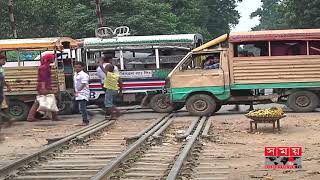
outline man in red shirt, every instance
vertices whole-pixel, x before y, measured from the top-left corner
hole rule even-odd
[[[55,59],[55,55],[53,54],[47,54],[43,56],[42,56],[40,60],[41,64],[38,70],[38,81],[37,90],[39,95],[43,95],[52,94],[52,87],[51,72],[51,68],[50,63],[53,63]],[[40,119],[36,119],[35,116],[39,107],[39,103],[36,99],[35,101],[29,112],[28,116],[27,121],[31,121],[30,122],[39,120]],[[54,121],[61,120],[57,118],[57,112],[52,112],[52,120]]]

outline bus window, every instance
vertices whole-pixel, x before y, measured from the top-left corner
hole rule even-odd
[[[95,71],[98,66],[99,66],[99,62],[98,61],[101,57],[101,53],[99,52],[86,52],[87,69],[89,71]]]
[[[146,50],[134,51],[125,51],[123,52],[124,64],[124,69],[127,70],[141,70],[152,69],[156,69],[156,62],[155,53],[153,49],[144,49]]]
[[[309,41],[309,54],[312,55],[320,55],[320,41]]]
[[[36,60],[35,58],[40,55],[40,51],[21,51],[19,54],[20,61],[29,61]]]
[[[164,49],[166,50],[159,50],[160,62],[160,69],[173,69],[180,61],[185,55],[187,53],[186,50],[168,49]]]
[[[271,44],[271,56],[288,56],[303,55],[307,55],[307,45],[306,41],[272,41]]]
[[[39,66],[40,64],[39,58],[40,56],[41,51],[16,51],[12,50],[10,51],[6,51],[5,54],[7,58],[7,62],[5,66],[5,67],[9,67],[26,66]]]
[[[244,56],[269,56],[269,49],[268,42],[245,42],[243,43],[235,44],[234,49],[234,57],[240,57],[244,55],[242,54],[248,54]]]
[[[6,51],[5,54],[7,58],[7,62],[17,62],[19,58],[19,52],[17,51]]]

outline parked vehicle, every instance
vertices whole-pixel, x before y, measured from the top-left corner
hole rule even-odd
[[[162,98],[167,98],[166,102],[168,106],[180,105],[185,105],[187,110],[193,115],[201,116],[210,115],[219,110],[223,104],[233,104],[268,103],[272,102],[281,103],[286,103],[289,108],[296,112],[309,112],[315,110],[319,104],[320,76],[320,29],[314,29],[296,30],[255,31],[251,32],[226,34],[211,41],[189,52],[170,73],[166,82],[166,88],[168,93]],[[219,66],[215,69],[203,69],[204,61],[209,55],[219,59]]]
[[[119,105],[124,104],[139,104],[143,101],[146,106],[150,105],[154,106],[149,102],[153,102],[152,97],[156,94],[161,94],[165,81],[164,81],[168,74],[180,60],[180,59],[192,49],[201,45],[203,41],[201,34],[179,34],[177,35],[165,35],[143,36],[125,36],[108,38],[104,39],[100,38],[88,38],[82,39],[83,43],[81,60],[87,64],[87,69],[90,76],[90,88],[91,94],[90,103],[93,104],[103,105],[104,93],[102,89],[100,81],[96,73],[96,68],[99,66],[98,61],[104,53],[111,54],[114,56],[113,63],[118,66],[123,83],[123,96],[118,98],[115,102]]]
[[[24,39],[16,39],[0,40],[0,52],[4,53],[7,57],[7,62],[5,66],[6,79],[12,88],[12,92],[6,92],[6,96],[9,101],[9,114],[18,120],[26,120],[30,107],[36,98],[37,93],[36,89],[37,83],[38,68],[40,64],[40,56],[46,53],[52,53],[56,54],[56,60],[54,64],[52,64],[52,80],[54,92],[58,95],[59,107],[60,112],[64,114],[68,114],[72,112],[73,86],[73,62],[76,58],[74,52],[78,46],[78,41],[65,37],[60,37],[56,38],[46,38]]]

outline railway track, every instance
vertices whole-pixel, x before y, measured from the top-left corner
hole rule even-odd
[[[216,132],[209,128],[213,128],[211,125],[213,118],[210,118],[206,123],[205,129],[202,133],[201,137],[188,160],[187,165],[182,171],[181,176],[188,179],[197,180],[219,180],[240,179],[237,177],[232,177],[232,174],[236,174],[234,173],[241,168],[241,162],[239,162],[239,167],[234,167],[235,162],[239,161],[240,153],[246,150],[242,148],[242,143],[236,144],[225,141],[220,141],[218,135],[213,133]],[[209,134],[210,131],[213,134]],[[239,151],[240,148],[243,151]]]
[[[190,170],[183,175],[189,179],[200,180],[225,180],[235,178],[230,176],[231,168],[226,161],[228,161],[232,158],[228,155],[231,154],[238,153],[236,152],[229,153],[232,149],[228,148],[228,144],[221,144],[217,143],[214,139],[216,137],[208,135],[206,132],[202,136],[201,140],[196,148],[197,150],[193,152],[193,157],[189,161],[189,165],[188,170]],[[211,120],[209,119],[207,123],[208,132],[209,131]]]
[[[184,143],[176,138],[176,133],[187,128],[189,124],[189,121],[182,117],[178,117],[168,120],[166,124],[170,127],[165,131],[158,131],[152,135],[151,141],[149,141],[144,150],[137,155],[138,159],[131,163],[129,162],[124,170],[119,171],[110,179],[124,179],[128,180],[141,179],[160,179],[165,177],[168,173],[170,167],[179,153]]]
[[[37,152],[5,166],[0,169],[0,178],[3,179],[87,179],[91,177],[110,161],[110,160],[118,155],[126,146],[124,137],[135,134],[144,129],[147,125],[151,123],[151,120],[146,120],[130,121],[121,120],[117,121],[103,121],[82,129],[54,143],[53,143]]]
[[[1,178],[10,179],[33,179],[37,180],[48,179],[89,179],[93,180],[104,179],[168,179],[170,180],[177,179],[183,175],[185,164],[192,155],[193,150],[199,142],[199,136],[208,132],[210,125],[207,117],[179,117],[174,114],[167,114],[154,121],[146,120],[133,121],[127,120],[101,122],[71,135],[30,156],[17,161],[0,169]],[[179,132],[184,134],[176,134]]]
[[[95,176],[91,178],[91,180],[106,179],[125,179],[129,180],[148,179],[166,179],[173,180],[178,178],[182,168],[194,146],[198,141],[199,134],[205,129],[205,123],[208,118],[204,117],[192,117],[192,122],[186,120],[186,117],[168,117],[170,118],[163,119],[158,125],[161,127],[155,127],[136,141],[125,151],[104,168]],[[184,135],[175,136],[177,131],[185,131]],[[181,125],[177,122],[183,123]],[[187,128],[188,124],[190,128]]]

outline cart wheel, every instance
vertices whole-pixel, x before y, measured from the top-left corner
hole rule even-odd
[[[30,109],[30,106],[24,102],[15,100],[10,100],[9,103],[9,115],[14,118],[18,121],[21,121],[26,120]]]
[[[296,112],[311,112],[315,110],[318,107],[319,103],[319,97],[314,93],[310,91],[298,91],[289,95],[287,100],[287,104],[289,108]]]
[[[211,96],[204,94],[195,94],[188,98],[186,102],[186,107],[189,113],[196,116],[207,116],[212,114],[215,112],[216,108],[217,105],[215,101]]]

